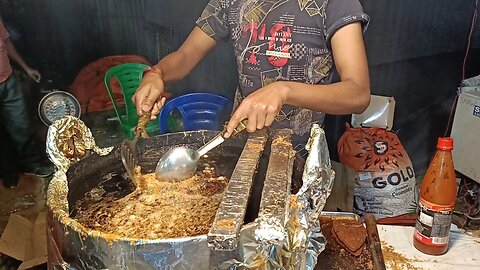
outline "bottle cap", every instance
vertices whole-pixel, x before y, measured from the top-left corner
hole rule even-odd
[[[437,149],[444,150],[452,150],[453,148],[453,138],[447,137],[449,138],[439,138],[438,140]]]

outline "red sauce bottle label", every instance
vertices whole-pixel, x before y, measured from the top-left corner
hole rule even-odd
[[[448,206],[437,205],[426,201],[422,198],[420,198],[417,210],[417,217],[414,236],[416,240],[426,245],[439,247],[448,245],[452,214],[454,209],[454,205]]]

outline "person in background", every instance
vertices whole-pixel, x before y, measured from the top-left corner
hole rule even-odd
[[[242,119],[248,119],[247,130],[251,132],[266,126],[277,128],[291,128],[294,133],[292,138],[296,150],[305,155],[304,147],[308,138],[310,129],[313,123],[323,124],[324,113],[339,115],[363,112],[369,106],[370,96],[370,86],[367,61],[362,32],[368,25],[369,17],[365,14],[358,0],[313,0],[305,1],[293,0],[271,1],[233,0],[210,0],[189,36],[178,50],[168,55],[144,75],[143,81],[133,98],[139,115],[150,110],[154,116],[160,112],[161,95],[165,90],[165,86],[183,78],[220,42],[231,40],[237,60],[239,80],[236,98],[238,106],[232,115],[227,127],[226,138]]]
[[[0,142],[1,146],[1,155],[0,176],[3,180],[3,184],[7,187],[13,187],[17,185],[19,176],[17,170],[17,165],[25,173],[36,175],[40,177],[47,177],[53,173],[53,167],[42,165],[42,160],[39,151],[29,119],[22,90],[20,84],[13,71],[10,60],[16,62],[25,72],[28,76],[38,83],[41,78],[40,73],[36,70],[29,67],[17,51],[14,45],[10,39],[9,34],[5,28],[0,17],[0,111],[1,115],[0,122],[2,137]]]

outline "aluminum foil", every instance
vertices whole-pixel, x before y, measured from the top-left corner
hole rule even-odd
[[[55,209],[58,213],[67,214],[69,209],[68,202],[68,185],[67,176],[63,170],[56,171],[49,184],[47,191],[47,206],[51,209]]]
[[[302,175],[303,184],[296,196],[296,203],[292,203],[293,207],[298,207],[298,213],[291,212],[291,219],[293,226],[288,227],[297,230],[298,233],[293,234],[292,243],[295,243],[292,249],[295,255],[292,259],[292,266],[297,266],[290,269],[302,269],[313,270],[317,262],[317,257],[325,248],[326,241],[321,231],[319,220],[320,215],[332,190],[335,176],[335,172],[331,168],[331,164],[328,147],[324,130],[319,127],[319,125],[314,124],[311,130],[311,135],[306,147],[309,152],[305,165],[303,176]],[[306,268],[301,268],[304,264]],[[303,252],[305,248],[307,252]],[[298,250],[301,252],[294,252]]]
[[[238,243],[239,233],[244,221],[248,200],[250,196],[253,181],[256,169],[265,145],[267,138],[266,132],[259,131],[251,136],[246,143],[245,147],[237,163],[231,178],[230,179],[221,203],[217,211],[216,216],[211,229],[208,234],[208,246],[215,250],[227,251],[236,250]]]
[[[113,147],[104,148],[100,148],[96,145],[95,140],[90,130],[80,119],[73,116],[67,116],[55,121],[53,124],[49,126],[46,142],[46,151],[49,158],[59,171],[66,172],[71,164],[83,158],[92,151],[100,155],[106,155],[112,151]]]
[[[331,168],[328,149],[324,132],[318,125],[314,125],[311,130],[310,138],[307,147],[309,154],[307,158],[303,175],[303,184],[298,194],[290,196],[288,219],[285,226],[286,239],[272,242],[268,235],[263,237],[258,235],[261,231],[262,221],[258,219],[253,223],[243,227],[241,232],[237,258],[227,260],[220,264],[216,269],[226,269],[230,270],[243,269],[302,269],[313,270],[316,264],[318,255],[324,250],[326,242],[320,228],[319,217],[333,186],[334,172]]]
[[[306,160],[305,166],[302,178],[303,184],[297,194],[299,201],[306,200],[310,200],[309,205],[312,205],[306,210],[310,221],[318,221],[319,216],[325,205],[326,201],[330,194],[335,176],[335,172],[331,168],[330,156],[324,130],[318,125],[314,124],[311,130],[310,138],[306,146],[309,154]]]
[[[255,229],[255,239],[259,242],[280,245],[284,243],[287,236],[285,226],[288,219],[291,190],[291,182],[295,152],[292,145],[291,140],[292,131],[288,128],[283,130],[277,130],[272,141],[270,156],[262,193],[261,201],[258,218],[258,228]]]
[[[312,137],[309,144],[309,154],[304,175],[304,185],[300,194],[290,196],[283,185],[267,187],[272,190],[283,190],[276,200],[263,203],[263,209],[265,216],[286,207],[286,217],[282,219],[271,215],[272,219],[259,219],[255,222],[243,225],[237,237],[238,242],[237,249],[233,251],[218,251],[208,248],[206,235],[194,237],[152,240],[130,239],[101,233],[84,227],[69,216],[67,198],[68,186],[65,171],[69,167],[58,166],[59,170],[55,174],[48,189],[49,243],[49,250],[57,250],[58,256],[49,256],[49,267],[56,269],[143,269],[147,270],[174,269],[266,269],[314,269],[317,255],[324,249],[325,242],[318,223],[311,215],[321,212],[326,199],[330,191],[333,175],[328,158],[328,152],[323,131],[317,125],[312,131]],[[194,139],[185,132],[184,136],[172,134],[149,139],[150,150],[159,145],[163,147],[170,144],[193,143]],[[96,168],[112,168],[119,164],[119,152],[117,148],[112,154],[102,158]],[[77,162],[75,171],[83,170],[92,165]],[[273,230],[277,232],[283,227],[283,239],[275,234],[261,234]],[[289,165],[284,164],[283,173],[289,175]],[[285,151],[283,158],[290,160],[290,155]],[[283,157],[280,152],[277,157]]]
[[[118,269],[167,270],[183,269],[200,270],[211,270],[216,261],[224,261],[223,256],[235,257],[229,253],[214,254],[207,246],[207,235],[169,239],[148,240],[124,238],[114,235],[106,234],[86,228],[70,217],[67,198],[68,185],[77,185],[78,181],[74,177],[67,180],[67,175],[59,169],[55,174],[48,187],[48,208],[47,215],[49,227],[48,231],[49,239],[49,269],[107,269],[114,270]],[[182,144],[202,145],[217,134],[212,131],[200,131],[161,135],[150,138],[139,145],[140,155],[146,155],[153,165],[167,148]],[[88,162],[81,161],[76,163],[68,173],[69,177],[75,176],[81,178],[82,173],[90,174],[94,171],[102,170],[120,173],[124,171],[120,158],[120,152],[117,146],[112,153],[104,157],[91,156]],[[244,141],[235,142],[230,141],[225,143],[239,147],[243,147]],[[90,164],[93,159],[95,164]]]

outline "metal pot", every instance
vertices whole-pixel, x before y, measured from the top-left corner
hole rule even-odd
[[[209,233],[193,237],[151,240],[122,238],[115,235],[109,235],[86,228],[71,217],[75,210],[71,207],[92,189],[100,187],[120,197],[133,190],[131,182],[121,175],[125,173],[121,162],[119,148],[115,147],[111,153],[101,157],[95,154],[84,158],[71,166],[63,166],[65,159],[58,157],[61,170],[57,171],[49,186],[47,199],[48,211],[48,227],[49,269],[206,269],[249,269],[254,265],[267,269],[313,269],[318,255],[325,246],[325,240],[320,230],[318,217],[332,188],[334,175],[331,169],[328,151],[324,133],[317,124],[313,126],[309,143],[309,153],[302,176],[303,184],[296,195],[291,194],[294,153],[290,138],[291,130],[277,130],[270,142],[264,129],[248,136],[228,140],[213,151],[224,157],[217,172],[230,178],[228,185]],[[197,148],[217,134],[213,131],[196,131],[163,135],[140,141],[138,145],[140,164],[144,172],[153,172],[161,155],[173,147],[183,145]],[[263,150],[271,146],[271,150]],[[103,153],[97,149],[96,153]]]
[[[128,239],[110,235],[106,235],[86,228],[70,217],[74,212],[73,205],[84,197],[86,193],[95,187],[101,187],[107,192],[112,192],[121,197],[133,191],[134,187],[126,177],[121,161],[119,147],[115,147],[111,153],[105,156],[100,156],[93,154],[72,165],[66,173],[68,184],[68,199],[69,211],[68,215],[60,214],[59,209],[54,209],[49,205],[48,211],[49,261],[49,269],[111,269],[210,269],[210,250],[207,246],[207,236],[203,235],[192,237],[152,240]],[[183,145],[198,147],[218,133],[214,131],[195,131],[162,135],[138,141],[138,153],[143,172],[153,172],[157,161],[163,153],[176,146]],[[247,137],[239,137],[228,141],[213,151],[232,161],[217,168],[219,173],[228,177],[231,175]],[[55,196],[54,191],[48,196]]]

